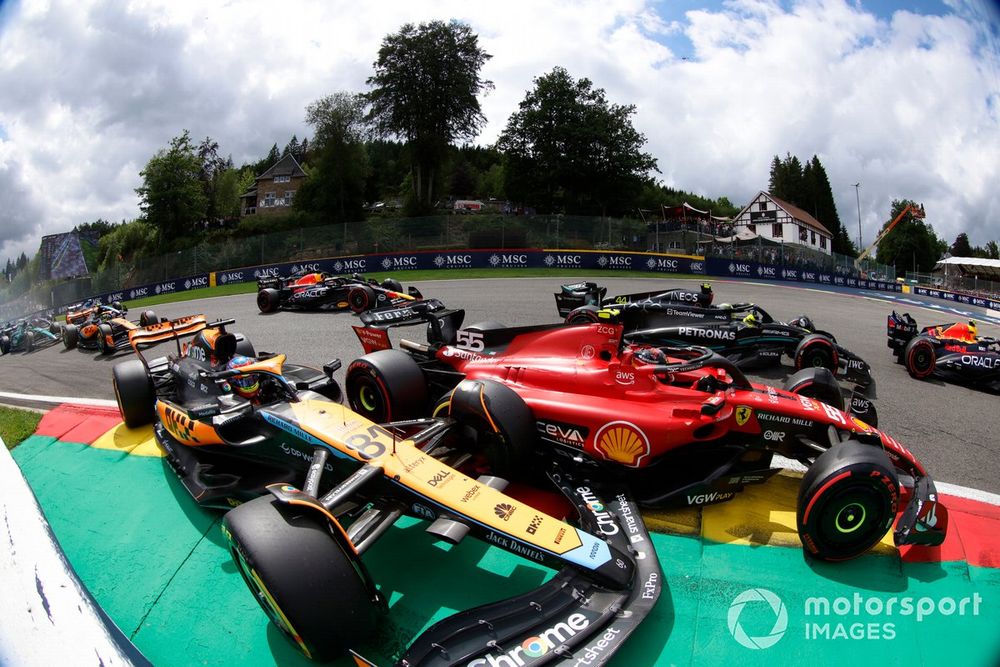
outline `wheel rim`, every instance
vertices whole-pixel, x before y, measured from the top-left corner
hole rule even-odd
[[[840,509],[835,519],[835,525],[838,531],[845,534],[854,532],[860,528],[864,523],[867,513],[864,506],[858,503],[851,503]]]
[[[371,386],[363,386],[359,393],[359,401],[364,409],[369,412],[374,412],[378,406],[378,399],[377,394]]]
[[[818,527],[820,541],[830,547],[849,552],[863,551],[878,542],[886,532],[885,523],[882,519],[889,511],[888,504],[878,488],[866,480],[851,480],[829,498],[823,507],[818,508]]]

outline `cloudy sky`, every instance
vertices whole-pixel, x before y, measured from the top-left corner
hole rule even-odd
[[[791,0],[663,0],[507,0],[503,2],[438,1],[192,2],[186,1],[0,0],[0,259],[37,251],[40,237],[100,218],[116,222],[137,217],[139,173],[151,156],[186,128],[196,140],[210,135],[237,164],[262,157],[273,144],[310,136],[303,112],[309,102],[336,91],[363,91],[382,39],[406,22],[455,19],[469,23],[492,58],[482,72],[496,87],[483,101],[488,123],[478,141],[491,144],[536,78],[558,65],[606,90],[611,102],[636,105],[635,125],[647,138],[666,185],[743,204],[766,186],[773,155],[819,156],[828,173],[841,218],[856,239],[858,214],[854,184],[859,182],[864,245],[869,245],[896,197],[924,202],[928,222],[949,242],[965,230],[975,245],[1000,237],[1000,23],[995,0]]]

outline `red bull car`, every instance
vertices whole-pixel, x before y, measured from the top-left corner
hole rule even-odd
[[[131,332],[138,358],[114,366],[114,390],[125,423],[132,427],[152,422],[154,435],[187,490],[201,505],[234,509],[224,517],[224,529],[236,567],[272,623],[307,656],[322,661],[365,646],[389,610],[362,558],[366,552],[403,515],[426,521],[428,533],[454,544],[471,535],[559,572],[539,588],[448,617],[419,635],[398,659],[397,665],[544,664],[555,655],[604,665],[654,607],[664,581],[654,548],[625,489],[577,480],[571,471],[552,471],[558,488],[579,517],[574,526],[503,493],[506,481],[492,476],[468,477],[460,469],[465,429],[450,417],[377,424],[339,404],[340,389],[332,377],[340,362],[330,362],[321,370],[290,364],[282,354],[255,354],[249,341],[226,330],[233,320],[209,321],[193,315]],[[173,343],[170,354],[149,360],[140,351],[158,343]],[[600,656],[587,648],[600,638]],[[520,649],[537,641],[535,652]]]
[[[286,277],[266,277],[258,280],[257,304],[261,313],[270,313],[279,310],[308,310],[312,311],[349,310],[358,313],[368,310],[400,305],[423,298],[419,290],[411,285],[405,293],[399,281],[390,278],[379,282],[355,274],[349,277],[335,276],[320,272],[305,272]]]
[[[1000,391],[1000,340],[994,337],[979,336],[975,321],[942,324],[925,327],[918,331],[917,321],[907,313],[898,314],[894,311],[887,318],[887,344],[892,350],[897,362],[903,364],[911,376],[918,379],[926,379],[934,376],[959,383],[968,384],[994,391]]]
[[[810,466],[799,491],[798,528],[805,550],[819,559],[838,560],[858,556],[878,542],[895,523],[896,544],[941,544],[947,523],[947,511],[938,501],[934,483],[920,462],[892,437],[846,411],[836,381],[826,369],[808,368],[792,376],[783,389],[751,383],[734,363],[704,347],[666,348],[626,343],[622,324],[547,325],[511,328],[488,322],[461,328],[463,311],[439,311],[425,314],[429,329],[427,344],[402,340],[399,350],[391,349],[386,330],[374,326],[354,327],[368,353],[348,365],[345,390],[351,407],[373,421],[448,414],[467,423],[480,439],[479,449],[487,469],[503,474],[543,469],[546,461],[558,461],[628,485],[637,501],[646,506],[701,505],[729,500],[747,485],[764,482],[778,470],[770,465],[775,454]],[[914,480],[911,498],[900,514],[900,485],[905,478]]]
[[[134,322],[126,318],[127,308],[116,302],[110,305],[93,303],[88,303],[67,313],[67,323],[62,330],[62,340],[66,349],[96,349],[102,354],[108,355],[120,350],[129,348],[129,335],[131,331],[156,323],[158,319],[154,311],[146,310],[142,312],[138,321]]]

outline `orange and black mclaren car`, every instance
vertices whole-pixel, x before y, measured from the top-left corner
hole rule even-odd
[[[153,310],[146,310],[142,312],[138,321],[134,322],[126,318],[127,309],[118,302],[110,305],[87,302],[81,306],[68,312],[66,318],[67,323],[62,330],[62,339],[66,349],[94,349],[103,354],[111,354],[118,350],[129,348],[129,332],[156,323],[158,319]]]

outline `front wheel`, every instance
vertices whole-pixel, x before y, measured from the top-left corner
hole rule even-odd
[[[899,499],[899,484],[893,466],[880,448],[855,441],[846,441],[831,448],[818,457],[802,479],[798,496],[797,527],[805,551],[819,560],[840,561],[860,556],[879,542],[892,526],[896,515]]]
[[[358,555],[336,525],[332,531],[312,514],[316,511],[285,505],[268,494],[239,506],[225,515],[223,530],[229,541],[230,554],[245,582],[272,623],[307,657],[320,661],[333,659],[372,636],[377,626],[379,606],[374,586]]]
[[[31,352],[34,348],[35,334],[32,330],[25,333],[25,352]]]
[[[73,324],[67,324],[63,329],[62,336],[64,346],[68,351],[77,347],[79,334],[78,327]]]
[[[473,431],[473,438],[468,441],[470,450],[481,457],[479,464],[484,468],[477,473],[488,473],[509,479],[530,477],[531,473],[529,462],[531,453],[538,438],[532,411],[518,394],[508,386],[489,380],[464,380],[454,390],[439,401],[434,411],[434,417],[450,416]]]
[[[102,355],[110,355],[116,350],[113,341],[113,329],[109,324],[103,323],[98,326],[98,330],[97,334],[98,338],[98,349]]]
[[[9,337],[5,335],[0,336],[0,355],[4,355],[10,352],[10,348],[11,342]]]
[[[925,379],[933,375],[936,365],[936,352],[933,343],[926,338],[918,337],[913,339],[907,344],[903,356],[906,368],[910,375],[917,379]]]

